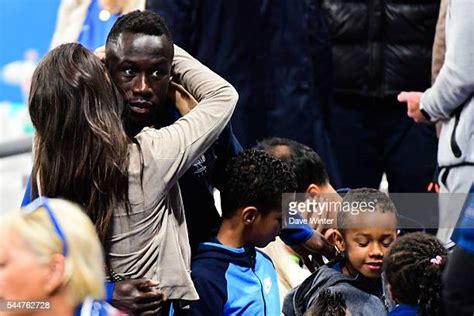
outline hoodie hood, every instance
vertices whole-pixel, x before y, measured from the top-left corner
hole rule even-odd
[[[199,262],[197,261],[212,259],[220,261],[234,264],[240,266],[254,269],[255,265],[256,249],[253,247],[246,247],[236,248],[227,246],[220,243],[216,238],[212,238],[209,242],[205,242],[200,244],[193,259],[193,262]]]
[[[353,315],[375,315],[379,312],[387,313],[383,302],[380,298],[382,295],[382,284],[381,279],[376,281],[370,280],[359,274],[355,277],[348,276],[340,272],[341,260],[335,260],[321,267],[304,281],[301,285],[291,290],[285,298],[283,312],[286,315],[303,315],[308,308],[315,302],[319,294],[322,289],[330,288],[331,292],[340,291],[346,300],[346,304]],[[366,308],[375,310],[375,314],[367,313]],[[365,311],[358,310],[359,307]]]

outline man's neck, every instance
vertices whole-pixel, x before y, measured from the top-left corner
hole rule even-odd
[[[222,244],[230,247],[239,248],[246,246],[246,242],[243,236],[243,230],[241,226],[233,222],[231,219],[229,220],[224,219],[219,229],[217,236],[218,241]]]

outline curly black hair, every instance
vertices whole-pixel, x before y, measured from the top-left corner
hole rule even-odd
[[[324,164],[321,158],[314,150],[307,146],[296,141],[290,139],[274,137],[275,138],[269,138],[259,142],[255,147],[255,149],[262,150],[290,165],[294,170],[298,187],[298,192],[305,192],[310,184],[323,185],[330,181]]]
[[[374,202],[375,211],[383,213],[391,213],[398,214],[395,206],[391,199],[384,193],[376,189],[370,188],[357,188],[359,189],[354,189],[346,193],[342,201],[343,205],[362,205],[362,203],[370,205]],[[349,217],[351,216],[351,212],[345,212],[339,211],[337,214],[337,226],[341,232],[348,226],[347,222]]]
[[[296,182],[294,173],[286,164],[262,151],[254,150],[247,150],[231,159],[226,167],[221,194],[221,202],[223,218],[231,218],[238,209],[248,206],[256,206],[261,213],[267,213],[272,209],[281,207],[283,193],[288,193],[295,192],[296,188]]]
[[[341,292],[332,292],[327,289],[322,289],[319,294],[315,302],[304,314],[304,316],[345,316],[347,307],[343,296]]]
[[[120,34],[128,32],[134,34],[140,33],[148,35],[159,36],[165,35],[173,45],[173,41],[170,32],[163,18],[154,12],[148,11],[142,11],[136,10],[122,16],[115,22],[107,37],[106,46],[116,42]]]
[[[446,265],[447,255],[447,251],[436,237],[420,232],[416,232],[402,236],[395,242],[384,260],[384,269],[388,282],[396,294],[400,303],[409,304],[418,304],[420,309],[420,315],[438,315],[440,311],[442,284],[441,276]],[[437,262],[432,262],[433,258]]]

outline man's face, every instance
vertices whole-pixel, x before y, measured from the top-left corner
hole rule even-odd
[[[390,246],[396,238],[396,217],[394,213],[384,213],[377,211],[376,212],[367,214],[361,214],[354,216],[350,219],[350,224],[352,228],[345,229],[343,233],[344,234],[346,261],[346,268],[349,274],[360,273],[369,278],[379,278],[382,272],[383,259]]]
[[[282,224],[282,212],[280,208],[275,210],[271,210],[269,213],[265,214],[258,212],[254,223],[253,224],[252,231],[256,247],[263,247],[267,246],[270,242],[275,240],[275,238],[280,232]]]
[[[165,35],[159,36],[147,35],[140,33],[135,34],[131,33],[122,33],[118,38],[116,43],[112,43],[107,47],[106,56],[106,63],[114,81],[123,91],[125,100],[128,104],[132,121],[145,126],[155,124],[158,116],[158,112],[165,102],[167,95],[167,91],[170,80],[171,67],[173,58],[173,48],[171,43]]]

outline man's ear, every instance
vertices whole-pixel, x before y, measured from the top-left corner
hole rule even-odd
[[[65,264],[65,257],[61,254],[54,254],[51,258],[48,264],[48,268],[45,277],[44,288],[47,293],[51,294],[58,290],[62,285],[64,280]]]
[[[257,217],[258,213],[258,211],[256,207],[252,206],[248,206],[243,209],[241,214],[242,218],[243,221],[245,225],[250,225],[254,223]]]
[[[321,187],[313,183],[307,187],[305,194],[306,192],[307,196],[314,198],[315,197],[319,194],[321,193]]]
[[[338,233],[340,236],[340,232],[333,228],[328,228],[324,233],[324,237],[325,237],[327,241],[334,245],[336,245],[336,240],[338,237]]]
[[[334,240],[332,241],[328,239],[331,243],[332,243],[338,248],[340,252],[344,252],[346,248],[345,242],[343,238],[342,233],[338,230],[337,229],[333,229],[331,238]]]

